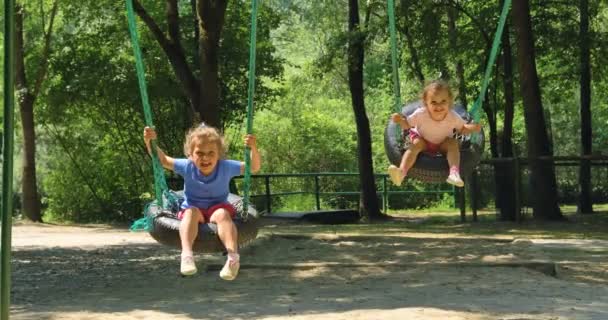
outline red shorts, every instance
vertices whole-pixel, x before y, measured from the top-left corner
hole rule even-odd
[[[433,154],[437,154],[440,153],[440,145],[429,142],[420,136],[418,132],[416,130],[410,129],[409,132],[409,137],[411,142],[413,143],[415,139],[421,139],[425,142],[426,146],[426,148],[425,152]]]
[[[198,208],[196,208],[200,211],[204,218],[205,223],[211,222],[210,221],[211,217],[215,211],[219,209],[223,209],[227,210],[232,218],[234,218],[236,214],[236,210],[230,203],[224,202],[225,203],[220,203],[212,206],[206,209]],[[179,220],[183,219],[183,216],[185,212],[188,208],[179,211],[177,216]]]

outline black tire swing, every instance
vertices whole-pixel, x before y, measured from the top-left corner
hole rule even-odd
[[[431,183],[441,183],[446,181],[449,171],[449,167],[446,157],[442,155],[437,155],[421,152],[418,157],[415,164],[408,172],[408,178],[414,178],[421,181]],[[479,139],[471,139],[471,135],[460,135],[454,136],[460,145],[460,169],[463,177],[468,177],[472,172],[479,162],[482,153],[484,149],[484,135],[482,130],[479,134]],[[404,152],[410,147],[409,130],[402,131],[399,125],[389,120],[384,133],[384,144],[386,153],[389,160],[394,165],[399,166]],[[414,111],[422,106],[420,101],[407,104],[402,108],[401,113],[406,116],[411,115]],[[460,105],[455,105],[453,110],[457,112],[466,122],[471,122],[472,116]]]
[[[163,208],[157,201],[152,201],[148,206],[144,213],[146,218],[151,220],[152,224],[148,231],[153,238],[161,244],[177,248],[181,248],[181,240],[179,234],[179,228],[181,221],[177,218],[177,214],[179,207],[172,209]],[[238,246],[242,247],[257,237],[258,229],[257,219],[259,215],[253,206],[248,206],[247,213],[245,213],[243,203],[243,198],[237,195],[229,194],[228,201],[235,208],[237,213],[233,221],[238,231]],[[226,251],[218,236],[217,227],[214,223],[199,224],[198,235],[193,244],[193,250],[196,252],[202,252],[209,253]],[[168,191],[176,197],[179,205],[183,199],[183,193]]]
[[[483,103],[489,82],[492,70],[498,51],[508,12],[511,4],[511,0],[505,0],[503,6],[497,29],[494,38],[484,77],[479,95],[469,113],[462,105],[455,105],[454,110],[467,122],[474,121],[478,123],[480,119],[480,108]],[[430,155],[421,151],[414,165],[408,172],[408,177],[414,178],[424,182],[435,183],[445,182],[449,172],[448,162],[444,155]],[[422,106],[422,101],[415,101],[401,106],[400,85],[398,73],[394,5],[394,0],[388,0],[388,10],[391,46],[392,70],[395,100],[395,109],[405,116],[411,115],[414,111]],[[484,149],[484,134],[482,129],[481,133],[469,135],[456,135],[455,137],[459,143],[461,156],[460,167],[462,176],[466,178],[470,175],[478,164]],[[384,132],[384,139],[385,151],[390,162],[399,167],[404,152],[408,149],[410,143],[408,138],[409,130],[403,131],[400,126],[389,120]]]
[[[144,217],[138,220],[131,226],[131,230],[146,230],[158,242],[165,245],[181,248],[181,242],[179,234],[179,227],[181,222],[177,217],[184,193],[169,190],[167,186],[164,172],[156,153],[152,154],[156,199],[148,204],[144,212]],[[257,237],[258,229],[257,219],[259,215],[255,208],[249,204],[249,190],[251,177],[250,162],[250,150],[245,147],[245,172],[243,184],[243,197],[229,193],[228,200],[236,210],[236,216],[233,220],[238,232],[238,243],[239,247],[249,243]],[[146,126],[153,127],[152,115],[148,100],[144,71],[144,65],[139,45],[132,0],[126,0],[129,29],[136,62],[136,67]],[[252,0],[252,22],[251,29],[249,85],[247,115],[247,132],[249,135],[252,131],[253,92],[255,76],[255,60],[257,12],[257,0]],[[193,244],[193,251],[198,252],[224,252],[225,248],[218,237],[216,224],[211,223],[199,224],[198,235]],[[152,150],[156,149],[155,141],[152,141]]]

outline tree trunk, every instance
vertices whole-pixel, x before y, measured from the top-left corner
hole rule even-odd
[[[34,105],[36,97],[28,87],[27,83],[24,60],[25,54],[23,31],[24,10],[20,5],[16,5],[15,26],[15,43],[16,49],[15,62],[16,72],[15,83],[18,94],[17,100],[19,104],[22,123],[23,139],[24,139],[23,146],[22,191],[21,208],[25,217],[35,222],[42,222],[41,205],[37,188],[36,167],[35,155],[36,151],[36,140],[34,118]]]
[[[503,61],[502,65],[504,74],[503,83],[503,88],[505,100],[503,131],[500,151],[503,158],[508,158],[513,157],[513,148],[512,141],[514,110],[514,96],[513,79],[512,56],[509,32],[509,24],[505,24],[502,37]],[[514,171],[514,167],[512,163],[503,163],[495,166],[497,205],[500,209],[500,220],[507,221],[514,221],[517,219],[516,204],[517,198],[515,195],[516,189],[515,185],[516,181],[515,177],[521,173]]]
[[[420,61],[418,53],[415,46],[413,37],[412,37],[408,23],[407,16],[408,18],[409,5],[402,2],[401,7],[400,16],[407,18],[396,20],[399,21],[404,21],[401,23],[397,22],[397,28],[405,37],[408,48],[411,58],[411,62],[409,66],[412,72],[420,84],[424,85],[425,78]]]
[[[580,14],[580,33],[579,37],[580,57],[580,101],[581,131],[581,142],[582,146],[581,151],[581,156],[589,156],[592,152],[592,134],[591,111],[591,92],[590,47],[589,24],[589,15],[588,0],[580,0],[579,6]],[[593,213],[591,182],[591,168],[589,160],[583,160],[580,165],[579,180],[580,192],[577,211],[580,213]]]
[[[456,27],[457,16],[457,9],[450,7],[447,8],[448,16],[448,32],[449,36],[450,50],[455,54],[453,55],[458,56],[457,52],[459,51],[457,39],[458,37],[458,31]],[[456,76],[458,83],[458,96],[460,103],[465,107],[463,108],[468,108],[467,103],[468,105],[466,94],[466,87],[464,71],[462,60],[458,58],[456,61],[455,68]]]
[[[361,216],[367,216],[370,220],[377,220],[384,217],[379,209],[378,201],[373,170],[371,134],[368,119],[365,111],[363,81],[364,43],[364,36],[360,28],[359,15],[358,0],[349,0],[349,24],[348,63],[349,85],[351,94],[352,104],[356,122],[357,130],[357,137],[359,173],[361,187],[360,210]]]
[[[218,62],[219,52],[219,43],[224,22],[228,0],[199,0],[197,3],[197,15],[199,23],[199,57],[201,80],[199,86],[200,104],[198,110],[202,120],[213,126],[221,128],[220,107],[220,88]]]
[[[539,156],[552,156],[550,149],[550,143],[546,129],[536,65],[529,4],[528,0],[514,0],[513,5],[512,17],[517,36],[517,60],[521,83],[520,87],[524,106],[524,113],[527,136],[527,144],[529,163],[531,172],[530,183],[530,188],[534,193],[532,200],[534,218],[538,219],[555,220],[563,219],[557,200],[557,188],[554,167],[551,162],[539,160]]]
[[[177,0],[166,0],[167,4],[166,10],[167,22],[169,31],[167,36],[138,1],[134,0],[134,8],[136,12],[151,32],[167,56],[176,75],[182,86],[183,91],[190,101],[191,107],[190,114],[196,114],[192,121],[203,121],[210,125],[221,128],[220,107],[220,89],[218,60],[219,46],[228,0],[200,0],[191,2],[191,6],[196,5],[196,16],[197,28],[195,32],[198,36],[198,53],[196,67],[200,72],[200,79],[197,79],[188,63],[183,47],[180,41],[178,4]]]

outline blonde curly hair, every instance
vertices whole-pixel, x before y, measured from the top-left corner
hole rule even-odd
[[[214,143],[217,145],[221,159],[225,156],[227,150],[226,145],[224,138],[215,127],[209,126],[203,123],[196,127],[190,128],[185,135],[184,150],[184,154],[188,157],[190,156],[194,148],[194,144],[199,141],[203,143]]]
[[[445,90],[448,94],[452,101],[453,102],[449,104],[452,106],[454,102],[455,95],[453,90],[448,82],[444,80],[433,80],[426,84],[426,85],[423,89],[420,95],[423,105],[426,105],[426,99],[428,95],[431,91],[440,91]]]

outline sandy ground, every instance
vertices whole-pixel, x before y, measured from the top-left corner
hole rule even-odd
[[[145,233],[132,233],[124,229],[105,227],[73,227],[42,225],[15,225],[13,229],[11,320],[32,319],[50,320],[129,319],[292,319],[296,320],[331,319],[415,319],[478,320],[487,319],[520,320],[608,319],[608,242],[596,240],[548,240],[468,239],[419,235],[361,237],[353,236],[329,236],[305,237],[266,233],[241,252],[243,267],[237,281],[223,282],[216,273],[224,258],[220,255],[202,255],[196,258],[201,273],[186,279],[178,275],[179,251],[159,245]],[[501,262],[555,262],[557,276],[523,267],[500,267]]]

